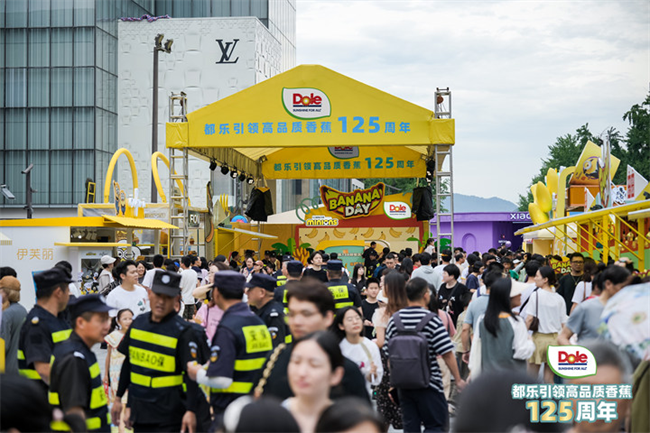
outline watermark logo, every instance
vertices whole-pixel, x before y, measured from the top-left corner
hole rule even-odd
[[[283,88],[282,95],[282,100],[285,110],[292,116],[301,119],[316,119],[331,116],[331,106],[330,101],[326,94],[322,91],[314,88]]]
[[[547,357],[548,363],[552,371],[559,376],[565,378],[579,378],[591,376],[596,374],[597,366],[595,358],[591,351],[581,346],[549,346],[547,350]]]
[[[384,212],[388,217],[392,219],[399,220],[411,218],[411,210],[410,206],[406,203],[402,202],[384,202]]]

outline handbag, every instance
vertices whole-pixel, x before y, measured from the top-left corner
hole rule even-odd
[[[535,316],[533,318],[529,327],[529,331],[530,330],[534,332],[538,332],[539,326],[538,310],[539,304],[539,295],[537,292],[536,312]]]

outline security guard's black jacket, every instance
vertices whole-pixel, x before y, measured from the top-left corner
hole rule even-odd
[[[256,313],[268,328],[273,340],[273,348],[277,347],[281,343],[285,342],[285,337],[288,332],[284,317],[283,309],[283,305],[273,300],[271,300],[265,304],[262,308],[258,309]]]
[[[164,424],[178,422],[179,424],[185,410],[196,413],[201,392],[195,381],[189,380],[185,382],[187,388],[186,393],[172,392],[175,388],[152,388],[146,398],[134,398],[133,394],[129,392],[128,405],[131,409],[131,419],[138,424]],[[173,320],[181,320],[175,311],[167,315],[159,322],[152,322],[150,312],[138,316],[134,321],[119,345],[118,351],[126,356],[122,367],[116,397],[121,398],[131,383],[131,366],[129,352],[131,341],[130,336],[133,330],[142,327],[152,327]],[[191,353],[191,343],[196,343],[196,335],[188,324],[182,321],[184,328],[177,337],[178,341],[175,354],[177,370],[186,372],[186,367],[188,362],[195,360]],[[185,408],[182,412],[178,410],[179,406]]]

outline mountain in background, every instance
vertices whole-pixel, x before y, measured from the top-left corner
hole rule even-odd
[[[486,198],[455,193],[454,196],[454,213],[461,213],[486,212],[508,212],[517,211],[517,205],[513,202],[496,197]],[[449,208],[448,199],[444,201],[447,202],[446,208]]]

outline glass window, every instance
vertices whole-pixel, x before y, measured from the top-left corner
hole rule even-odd
[[[74,66],[94,66],[94,28],[76,28],[74,32]]]
[[[94,149],[94,108],[74,108],[74,149]]]
[[[0,27],[0,68],[4,67],[5,63],[5,31],[4,29]],[[0,8],[3,6],[2,1],[3,0],[0,0]]]
[[[38,192],[33,193],[32,198],[33,204],[49,204],[49,185],[50,187],[49,176],[50,167],[49,160],[49,152],[45,151],[33,151],[29,153],[29,163],[34,164],[34,168],[31,172],[31,180],[32,188]]]
[[[105,150],[105,144],[103,135],[104,123],[104,118],[105,114],[104,110],[100,109],[96,109],[95,112],[95,148],[99,150]]]
[[[0,109],[0,150],[4,149],[4,140],[5,130],[4,111],[6,110]],[[2,167],[2,157],[0,157],[0,170]],[[3,179],[2,175],[0,175],[0,179]]]
[[[27,122],[25,109],[11,109],[9,110],[5,110],[5,120],[6,124],[5,128],[5,149],[26,149],[26,126]]]
[[[172,8],[172,0],[155,0],[155,15],[160,16],[164,15],[168,15],[173,16],[172,13],[173,13]]]
[[[72,149],[72,108],[51,108],[50,130],[51,138],[50,149]]]
[[[74,26],[95,26],[95,0],[74,0]]]
[[[25,107],[27,100],[26,69],[22,68],[19,69],[14,68],[5,70],[5,107]]]
[[[5,160],[4,170],[5,170],[4,182],[17,199],[11,201],[7,200],[4,204],[10,204],[25,203],[25,176],[20,172],[27,167],[26,162],[26,152],[22,151],[13,151],[9,152],[4,152]]]
[[[50,204],[72,204],[72,189],[73,167],[72,151],[54,151],[50,153],[50,164],[58,169],[50,171]]]
[[[209,17],[209,0],[192,0],[192,17]]]
[[[30,107],[45,107],[49,105],[49,69],[41,68],[36,69],[28,69],[28,103]]]
[[[69,27],[73,25],[73,0],[54,0],[51,5],[52,9],[52,21],[51,25],[54,27]]]
[[[184,0],[175,0],[173,6],[173,12],[172,16],[176,18],[180,18],[191,17],[192,7],[192,1]]]
[[[232,12],[231,16],[250,16],[250,0],[236,0],[231,3]]]
[[[94,74],[95,68],[75,68],[74,77],[74,106],[94,106]]]
[[[85,202],[85,187],[87,179],[94,179],[94,163],[95,165],[94,156],[95,152],[91,150],[85,150],[81,151],[75,151],[74,156],[74,162],[73,169],[74,173],[73,178],[73,203],[81,203]]]
[[[51,105],[56,107],[59,106],[72,106],[72,68],[53,68],[51,73],[52,77],[51,92]]]
[[[49,150],[49,110],[42,108],[37,109],[30,109],[28,113],[28,148],[31,150]]]
[[[10,28],[15,27],[27,27],[27,2],[24,0],[6,0],[6,27]]]
[[[49,42],[50,36],[48,29],[33,29],[29,31],[29,66],[34,67],[45,67],[49,66],[50,60],[50,46]]]
[[[5,105],[4,94],[5,86],[1,84],[6,82],[4,80],[5,75],[5,71],[4,69],[0,69],[0,107],[4,107]],[[2,122],[2,118],[0,114],[0,125]],[[0,149],[2,148],[0,145]]]
[[[73,29],[69,28],[64,29],[52,29],[52,33],[51,37],[52,41],[52,66],[72,66],[73,40]]]
[[[212,17],[226,17],[230,16],[230,0],[212,0]]]
[[[23,67],[27,66],[27,34],[25,29],[6,30],[6,67]]]
[[[117,114],[107,113],[106,116],[107,133],[104,134],[107,138],[107,149],[111,154],[117,151]]]
[[[261,21],[268,18],[268,0],[251,0],[251,15],[258,17]]]
[[[49,26],[50,20],[50,0],[29,0],[29,27],[45,27]]]

